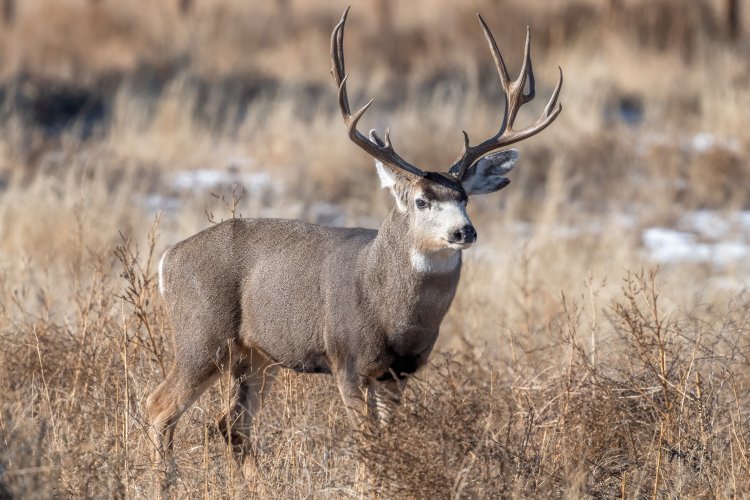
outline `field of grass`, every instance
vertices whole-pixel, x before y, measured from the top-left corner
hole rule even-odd
[[[254,427],[260,473],[247,483],[239,474],[214,422],[231,397],[226,379],[207,392],[181,419],[176,434],[177,480],[170,493],[181,498],[304,498],[503,498],[507,497],[742,498],[750,496],[750,168],[750,37],[727,33],[723,2],[708,0],[414,1],[369,0],[352,6],[346,41],[351,106],[376,98],[359,129],[390,127],[395,147],[408,161],[427,170],[445,170],[460,151],[464,128],[475,143],[495,133],[503,113],[498,81],[474,13],[480,11],[493,30],[512,72],[519,69],[525,26],[530,24],[538,98],[521,112],[519,124],[535,120],[563,67],[562,114],[548,130],[518,146],[522,155],[506,190],[471,200],[469,213],[479,233],[478,243],[465,253],[461,284],[430,363],[410,381],[394,425],[371,435],[353,435],[331,377],[283,372]],[[378,227],[392,201],[380,188],[371,161],[345,137],[330,76],[329,37],[345,3],[313,1],[167,0],[128,3],[111,0],[5,0],[0,7],[0,498],[93,497],[154,497],[152,450],[143,413],[146,397],[161,381],[172,360],[171,329],[155,285],[156,264],[164,248],[220,220],[235,216],[296,218],[332,225]],[[748,7],[741,22],[750,30]]]

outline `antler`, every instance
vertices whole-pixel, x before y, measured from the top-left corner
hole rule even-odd
[[[333,30],[331,41],[331,50],[332,66],[331,73],[338,88],[338,98],[340,111],[348,131],[349,138],[358,146],[376,159],[389,164],[415,176],[424,177],[426,173],[407,162],[394,151],[390,140],[389,131],[386,127],[384,140],[381,144],[371,141],[357,130],[357,123],[372,103],[372,99],[353,115],[351,114],[346,87],[347,76],[345,72],[343,43],[344,35],[344,29],[349,7],[347,7],[342,16],[340,21]]]
[[[519,131],[513,130],[513,124],[520,107],[534,99],[535,95],[535,83],[530,55],[530,30],[527,26],[527,32],[525,46],[524,59],[520,74],[515,81],[511,81],[505,63],[492,34],[482,17],[478,15],[479,20],[493,57],[498,72],[505,96],[505,109],[502,124],[496,135],[476,146],[470,146],[468,134],[464,131],[464,149],[462,154],[450,168],[449,173],[460,181],[469,167],[476,161],[493,151],[535,135],[552,123],[562,110],[561,104],[555,105],[560,92],[563,79],[561,67],[557,84],[547,105],[542,115],[535,124]],[[529,94],[524,94],[524,88],[528,77],[529,84]]]

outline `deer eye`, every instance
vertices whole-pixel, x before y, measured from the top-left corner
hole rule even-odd
[[[427,208],[428,204],[429,203],[425,200],[421,198],[419,198],[415,200],[415,204],[418,209],[423,209]]]

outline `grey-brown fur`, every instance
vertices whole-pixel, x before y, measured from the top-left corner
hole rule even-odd
[[[388,371],[397,355],[426,355],[434,343],[440,323],[455,292],[460,267],[446,275],[413,274],[409,260],[408,216],[393,210],[379,231],[357,228],[330,228],[297,221],[272,219],[233,219],[203,231],[169,249],[163,261],[163,292],[174,327],[176,359],[180,365],[205,364],[207,360],[224,361],[229,344],[257,349],[282,366],[300,371],[337,372],[345,367],[361,378],[377,377]]]

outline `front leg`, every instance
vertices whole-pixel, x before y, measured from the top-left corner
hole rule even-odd
[[[382,429],[387,428],[391,425],[396,411],[401,403],[402,396],[407,380],[405,377],[392,377],[385,380],[371,380],[368,389],[368,404],[370,413],[374,418]]]
[[[368,410],[367,403],[368,384],[366,378],[356,374],[353,370],[341,369],[336,372],[336,380],[341,397],[354,430],[362,430],[367,417]]]

